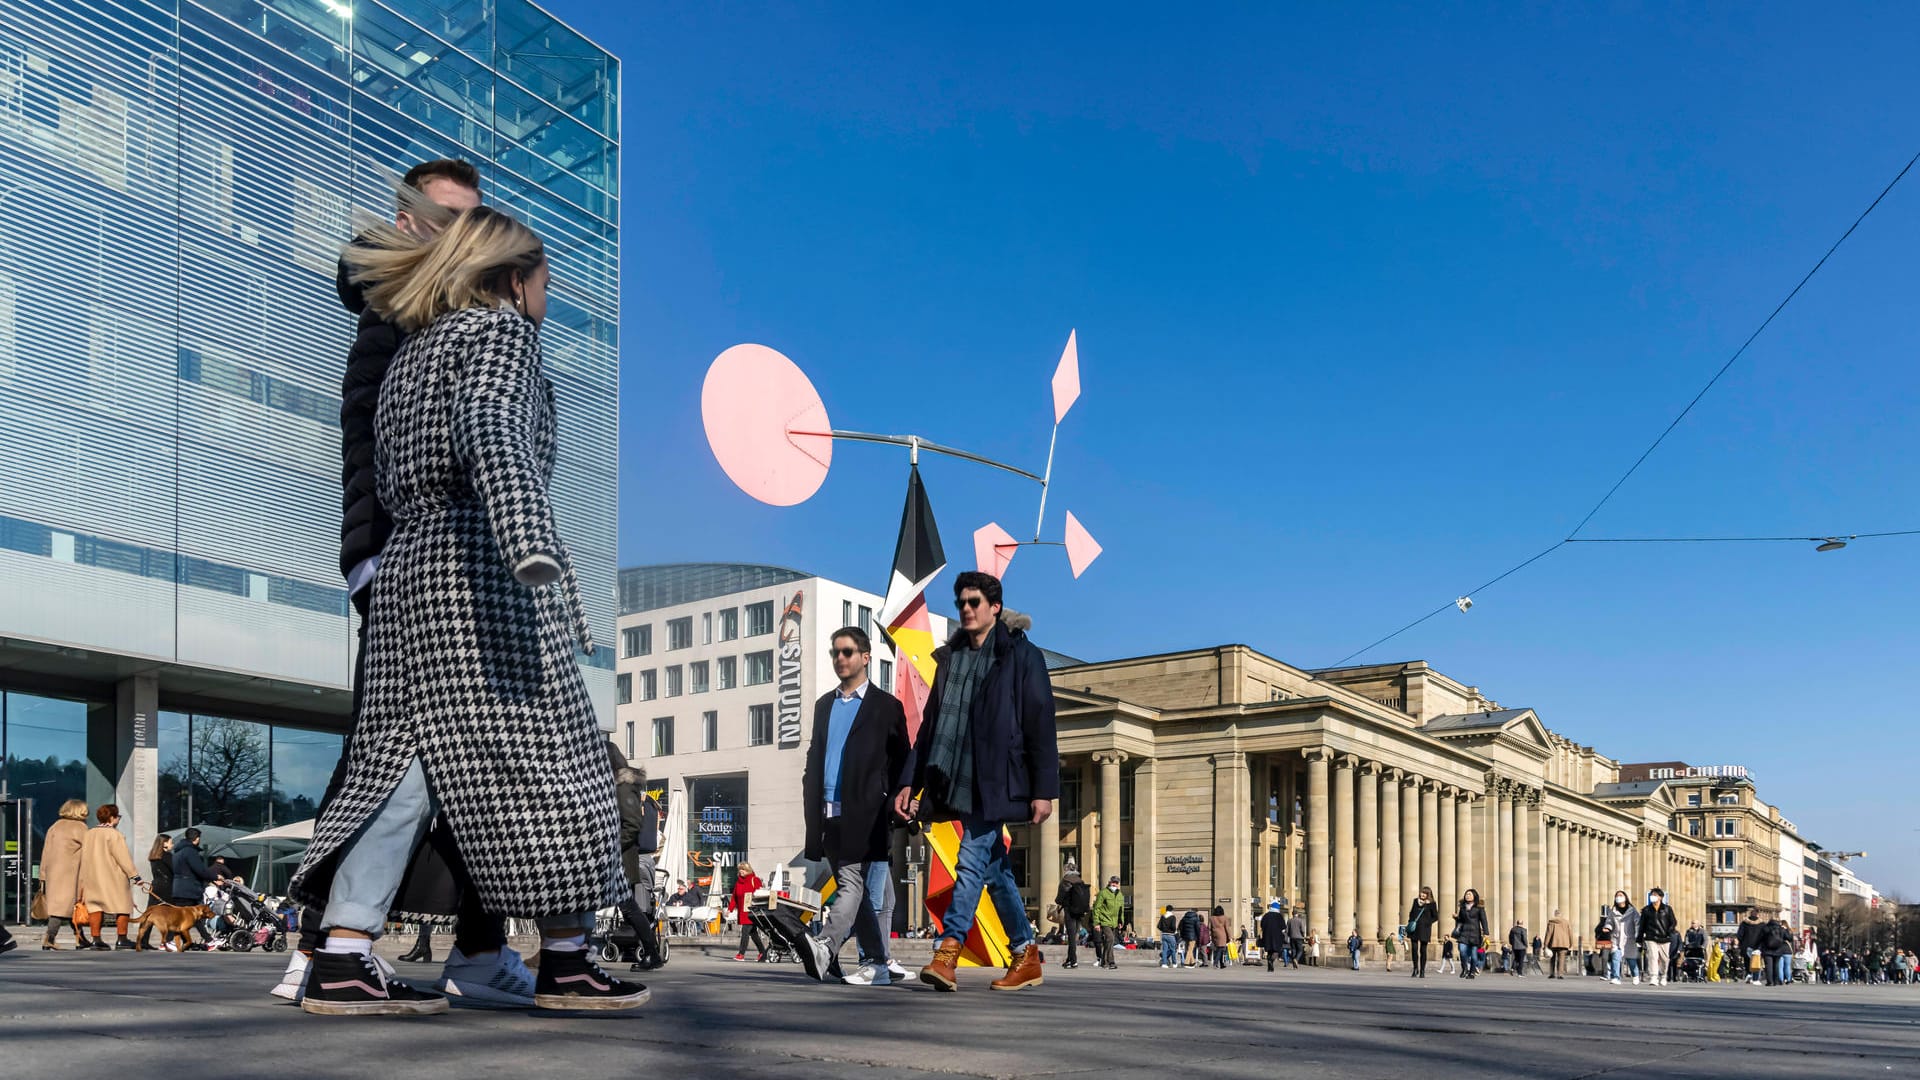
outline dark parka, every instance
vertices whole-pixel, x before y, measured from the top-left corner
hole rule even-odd
[[[620,841],[623,868],[629,884],[652,889],[654,881],[643,879],[639,864],[640,856],[652,856],[659,848],[658,830],[659,808],[657,800],[645,793],[640,783],[616,783],[616,798],[621,812]]]
[[[1010,616],[1004,609],[983,647],[994,655],[993,667],[973,696],[971,712],[975,816],[992,822],[1017,823],[1032,820],[1032,801],[1059,798],[1059,765],[1053,692],[1042,652],[1026,638],[1025,627],[1031,623],[1023,616]],[[933,653],[937,669],[925,710],[923,724],[898,786],[924,790],[928,779],[928,755],[933,744],[954,649],[971,645],[962,629]],[[924,791],[921,816],[932,821],[956,819],[943,791]]]
[[[899,776],[906,769],[910,752],[904,711],[898,699],[869,681],[842,750],[837,790],[842,815],[830,826],[825,816],[825,763],[832,705],[838,691],[830,691],[817,700],[802,779],[805,826],[805,855],[812,860],[825,859],[834,865],[887,860],[890,856],[889,831],[892,795]]]
[[[173,879],[171,900],[176,904],[196,905],[202,902],[205,885],[214,882],[218,876],[205,860],[197,844],[189,843],[183,836],[176,840],[172,852]]]
[[[1259,946],[1263,952],[1277,954],[1287,947],[1289,936],[1286,916],[1278,910],[1270,909],[1261,916],[1259,923]]]
[[[1656,943],[1662,946],[1670,945],[1676,931],[1676,923],[1672,908],[1664,903],[1657,907],[1649,902],[1641,911],[1639,923],[1638,938],[1639,942]]]
[[[367,304],[360,286],[348,280],[348,267],[342,260],[337,271],[336,289],[342,305],[359,319],[342,383],[341,414],[343,509],[341,532],[340,571],[345,577],[359,564],[382,552],[395,525],[377,497],[375,462],[375,422],[382,383],[403,338],[398,328],[380,318]]]
[[[1485,904],[1477,903],[1471,907],[1461,904],[1456,913],[1452,936],[1454,940],[1479,948],[1483,946],[1489,934],[1488,919]]]
[[[1436,905],[1429,901],[1423,901],[1416,899],[1410,907],[1406,922],[1408,938],[1415,942],[1424,944],[1429,942],[1438,917]]]

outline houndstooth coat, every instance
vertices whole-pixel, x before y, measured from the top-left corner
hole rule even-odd
[[[616,903],[627,893],[619,852],[619,815],[611,769],[573,650],[592,647],[566,547],[556,533],[547,493],[555,455],[553,387],[543,375],[536,326],[510,309],[467,309],[443,316],[405,342],[383,382],[376,427],[379,500],[397,522],[382,557],[365,660],[364,697],[340,790],[324,809],[290,892],[301,902],[324,907],[338,857],[418,757],[485,910],[506,916],[533,917],[589,911]],[[521,584],[514,571],[544,557],[562,568],[558,584],[536,588]]]

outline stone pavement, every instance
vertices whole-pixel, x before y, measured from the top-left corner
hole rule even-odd
[[[1920,987],[1610,987],[1596,980],[1409,978],[1370,971],[1162,970],[1129,965],[1116,972],[1049,968],[1045,987],[1016,995],[988,992],[989,972],[964,970],[962,993],[944,996],[918,985],[889,988],[826,987],[806,981],[797,966],[744,964],[685,951],[666,969],[646,977],[655,1002],[632,1015],[459,1011],[438,1017],[357,1020],[311,1017],[265,994],[284,964],[284,955],[41,952],[26,948],[0,959],[0,1076],[34,1080],[116,1080],[135,1077],[410,1078],[676,1077],[1015,1077],[1097,1075],[1100,1080],[1189,1077],[1681,1077],[1802,1078],[1920,1077]],[[403,965],[403,974],[431,980],[435,966]]]

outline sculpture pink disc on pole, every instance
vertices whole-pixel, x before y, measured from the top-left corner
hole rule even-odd
[[[1065,544],[1073,576],[1078,579],[1087,567],[1104,551],[1072,513],[1068,512],[1066,516],[1065,533]]]
[[[703,422],[711,449],[723,470],[740,489],[757,500],[779,507],[802,503],[819,489],[831,466],[833,440],[829,420],[821,398],[804,373],[784,354],[762,345],[744,344],[731,347],[715,359],[704,380],[702,396]]]
[[[1077,330],[1070,331],[1069,339],[1051,382],[1055,413],[1055,425],[1059,424],[1080,394],[1080,380],[1077,355]]]
[[[1004,578],[1006,569],[1019,548],[1018,542],[996,523],[989,523],[974,532],[973,537],[976,556],[976,568],[997,578]]]

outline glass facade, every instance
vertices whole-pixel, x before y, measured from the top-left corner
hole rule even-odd
[[[305,845],[289,842],[272,855],[252,849],[228,851],[222,847],[231,836],[256,832],[313,818],[343,749],[340,735],[207,715],[165,712],[159,714],[159,831],[168,832],[193,825],[204,831],[207,853],[224,856],[257,886],[274,893],[282,892],[294,865],[291,859]]]
[[[0,0],[0,311],[0,633],[298,682],[342,686],[350,681],[352,618],[338,567],[340,503],[339,382],[354,325],[333,292],[336,253],[357,212],[390,217],[392,178],[418,160],[457,155],[480,166],[486,199],[526,220],[547,242],[555,276],[542,342],[563,417],[554,500],[597,639],[614,642],[617,416],[618,61],[525,0],[168,0]],[[265,783],[206,791],[236,818],[260,818],[278,794]],[[604,717],[612,719],[613,651],[605,644],[585,672]],[[265,733],[270,758],[280,758],[279,734]]]

